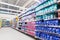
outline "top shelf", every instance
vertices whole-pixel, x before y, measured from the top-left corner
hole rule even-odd
[[[22,14],[23,15],[30,11],[31,11],[36,8],[40,5],[48,1],[49,0],[46,0],[46,1],[40,4],[34,8],[31,9],[24,12],[26,13]]]
[[[48,1],[49,0],[46,0],[46,1],[40,4],[34,8],[34,9],[38,7]],[[25,12],[26,13],[33,10],[33,8]],[[60,1],[57,1],[58,4],[60,4]]]
[[[38,7],[48,1],[49,0],[46,0],[46,1],[40,4],[34,8],[34,9]],[[21,16],[25,14],[30,11],[33,11],[33,7],[32,9],[28,10],[23,14]],[[60,1],[57,1],[58,4],[60,4]],[[60,12],[60,10],[57,11]],[[52,3],[51,5],[53,5]],[[47,5],[47,7],[48,7],[48,6]]]

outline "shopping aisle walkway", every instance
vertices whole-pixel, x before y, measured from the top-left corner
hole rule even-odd
[[[4,27],[6,28],[1,28],[0,31],[0,40],[33,40],[35,39],[28,37],[30,36],[26,36],[26,35],[19,32],[9,27]]]

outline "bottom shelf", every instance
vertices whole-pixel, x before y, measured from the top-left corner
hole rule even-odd
[[[35,36],[35,38],[39,39],[40,40],[40,39],[45,40],[45,39]]]

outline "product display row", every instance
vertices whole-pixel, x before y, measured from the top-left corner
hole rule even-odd
[[[9,21],[5,19],[1,19],[0,17],[0,27],[10,27],[11,25],[10,26],[10,21]]]
[[[58,17],[58,13],[54,12],[50,13],[44,15],[36,16],[36,20],[42,20],[40,19],[46,20],[53,19],[57,19]]]
[[[37,13],[36,11],[36,15],[42,15],[49,13],[54,12],[57,10],[57,5],[56,4],[51,6],[50,6],[41,10],[40,9]],[[40,14],[40,13],[41,13],[42,14]]]
[[[44,1],[40,0],[41,3],[40,3],[37,7],[37,3],[36,5],[34,4],[36,6],[29,8],[29,11],[28,9],[21,15],[19,17],[18,25],[20,26],[16,27],[14,27],[21,31],[36,38],[44,40],[60,40],[60,18],[59,20],[60,16],[59,14],[60,14],[59,8],[60,10],[60,5],[58,4],[58,0],[42,0]],[[41,2],[41,1],[42,1],[43,2]]]
[[[2,26],[2,19],[0,19],[0,29]]]
[[[19,28],[18,26],[18,29],[32,36],[35,36],[35,22],[22,22],[20,26]]]
[[[46,2],[38,6],[35,11],[43,9],[46,7],[48,7],[58,2],[56,1],[58,0],[48,0],[50,1],[47,0]]]
[[[36,21],[36,25],[38,26],[43,25],[47,25],[47,26],[51,25],[52,26],[56,26],[60,25],[60,20],[58,19],[52,19],[48,20],[44,20]]]
[[[36,36],[39,36],[36,38],[42,38],[42,40],[60,40],[60,37],[59,37],[55,35],[44,32],[40,31],[36,31]]]
[[[47,6],[41,9],[36,13],[36,31],[35,32],[36,32],[36,36],[37,38],[42,38],[43,40],[60,40],[60,36],[59,35],[60,35],[60,19],[58,19],[59,16],[58,16],[59,13],[57,11],[60,8],[58,7],[60,5],[56,3],[57,2],[57,0],[51,0],[51,1],[48,1],[44,3],[49,4],[49,5],[46,6]],[[50,4],[48,2],[50,2]],[[55,1],[53,2],[53,1]],[[51,4],[52,3],[52,4]],[[43,4],[44,5],[44,4]],[[37,8],[36,9],[37,9]]]

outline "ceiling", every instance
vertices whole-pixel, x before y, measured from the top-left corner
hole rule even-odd
[[[34,0],[0,0],[0,9],[1,9],[14,13],[18,13],[18,14],[22,12],[23,11],[24,11],[28,8],[35,3],[37,2]],[[12,12],[13,11],[15,12]]]
[[[19,14],[24,11],[32,5],[38,1],[35,0],[0,0],[0,13],[0,17],[4,15],[2,15],[1,16],[2,12],[5,16],[6,14],[10,15],[8,14],[12,15],[16,15],[15,16]],[[11,18],[10,16],[9,18]],[[7,17],[8,17],[9,16],[7,16]]]
[[[0,0],[0,2],[2,2],[14,5],[19,6],[24,8],[28,8],[29,7],[25,7],[28,5],[32,3],[32,4],[36,2],[35,0]]]

